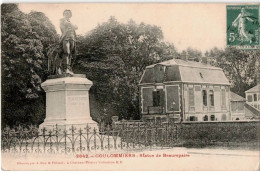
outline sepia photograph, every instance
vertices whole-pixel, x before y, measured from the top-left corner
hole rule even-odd
[[[260,48],[260,4],[254,3],[112,3],[1,3],[1,163],[2,171],[123,171],[260,171],[260,78],[259,74]]]

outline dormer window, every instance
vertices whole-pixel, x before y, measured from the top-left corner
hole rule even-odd
[[[203,76],[201,72],[199,73],[201,78],[203,78]]]

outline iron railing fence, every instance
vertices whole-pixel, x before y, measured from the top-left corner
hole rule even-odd
[[[20,126],[11,129],[8,127],[2,130],[2,140],[1,142],[2,152],[27,153],[79,153],[95,151],[124,150],[136,150],[156,148],[170,148],[176,146],[181,145],[181,124],[144,124],[139,122],[132,124],[122,124],[100,128],[93,127],[90,123],[83,127],[81,126],[72,125],[62,128],[58,125],[51,128],[46,128],[40,129],[35,126],[24,127]]]

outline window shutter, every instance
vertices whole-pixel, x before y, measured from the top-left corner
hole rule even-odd
[[[193,88],[189,88],[189,106],[191,107],[195,106],[194,97],[194,89]]]
[[[143,104],[143,111],[144,113],[148,112],[148,108],[146,107],[154,105],[153,104],[153,87],[149,87],[151,88],[143,88],[142,90],[142,94],[143,92],[142,96],[143,102],[142,100]]]
[[[180,96],[179,91],[179,86],[166,86],[167,98],[167,111],[179,111],[179,96],[180,98],[179,94]],[[173,104],[174,101],[174,106]],[[173,110],[172,108],[173,106]]]
[[[158,91],[160,91],[160,106],[164,107],[165,105],[165,93],[162,89]]]

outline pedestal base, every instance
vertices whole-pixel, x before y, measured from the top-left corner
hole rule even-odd
[[[78,129],[80,128],[84,129],[87,125],[92,128],[98,130],[98,126],[96,122],[92,120],[90,115],[89,102],[89,90],[93,83],[82,75],[76,75],[72,77],[66,77],[50,79],[46,80],[41,86],[45,90],[46,94],[46,118],[42,124],[40,125],[40,129],[46,128],[47,129],[52,129],[56,127],[56,125],[61,129],[69,129],[73,126]]]
[[[62,131],[65,130],[70,130],[73,128],[71,127],[76,128],[76,132],[77,131],[80,129],[84,130],[85,132],[87,127],[91,129],[89,130],[92,131],[95,129],[97,131],[99,131],[99,128],[98,123],[92,120],[73,121],[69,120],[59,121],[61,120],[45,120],[44,123],[40,124],[39,129],[39,130],[43,130],[44,128],[48,131],[50,130],[52,131],[58,129]]]

